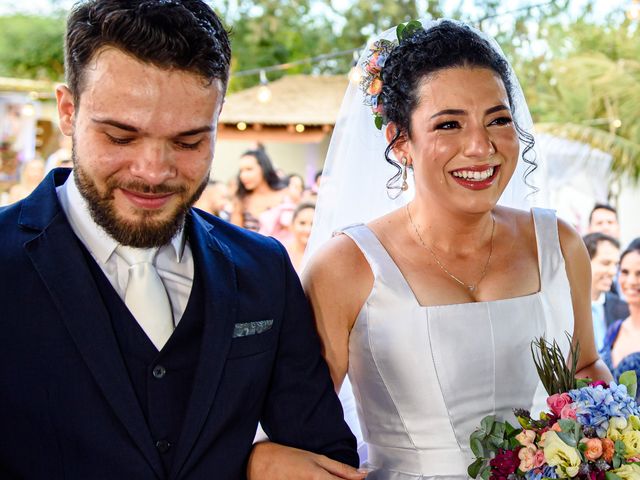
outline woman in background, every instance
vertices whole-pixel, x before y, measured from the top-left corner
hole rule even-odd
[[[605,338],[604,345],[601,356],[617,380],[623,372],[634,369],[640,378],[640,238],[633,241],[621,255],[618,279],[621,291],[628,304],[630,315],[626,318],[615,321],[610,327]],[[636,395],[636,399],[640,399],[640,395]]]
[[[264,150],[260,149],[246,151],[240,159],[238,178],[238,186],[233,204],[233,210],[230,218],[231,222],[244,228],[256,231],[265,235],[273,236],[282,241],[289,239],[290,235],[288,229],[294,207],[287,197],[287,191],[283,182],[277,173],[270,159]]]
[[[304,255],[313,224],[313,219],[315,211],[315,205],[312,203],[300,203],[294,212],[290,228],[291,238],[285,245],[293,265],[297,272],[301,272],[302,263]]]

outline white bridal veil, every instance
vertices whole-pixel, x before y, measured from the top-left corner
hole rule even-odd
[[[350,83],[342,103],[333,133],[324,167],[313,227],[306,253],[307,260],[335,231],[355,223],[365,223],[404,205],[413,198],[413,179],[410,173],[408,180],[410,188],[396,199],[389,198],[386,188],[387,182],[398,170],[385,161],[384,152],[387,144],[383,130],[379,130],[375,127],[371,108],[364,103],[364,94],[358,84]],[[545,206],[546,198],[543,182],[544,163],[536,153],[535,149],[527,154],[527,158],[536,158],[539,167],[524,180],[528,165],[520,158],[513,176],[499,203],[511,207],[527,209],[533,206]],[[533,122],[518,80],[510,66],[510,75],[513,88],[513,108],[515,121],[525,132],[532,133]],[[396,26],[371,39],[358,62],[358,68],[363,69],[372,43],[379,39],[396,40]],[[502,50],[491,37],[475,29],[473,30],[488,42],[504,58]],[[441,20],[421,19],[421,23],[426,30],[438,24]],[[525,148],[521,142],[520,153]],[[533,189],[529,185],[535,186],[538,190]]]

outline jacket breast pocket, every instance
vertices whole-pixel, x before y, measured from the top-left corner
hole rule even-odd
[[[235,331],[236,335],[232,338],[230,350],[227,358],[229,359],[245,357],[255,355],[275,348],[277,344],[277,333],[276,328],[272,328],[272,320],[268,329],[262,330],[264,326],[256,330],[250,329],[251,334],[243,334],[238,337],[237,332],[239,331],[238,326],[243,327],[247,324],[237,324]],[[248,324],[259,324],[266,321],[248,322]],[[241,328],[242,331],[246,333],[246,329]]]

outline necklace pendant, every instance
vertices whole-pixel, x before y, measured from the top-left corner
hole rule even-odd
[[[476,290],[477,286],[475,285],[467,285],[467,289],[468,287],[469,291],[473,291],[472,292]]]

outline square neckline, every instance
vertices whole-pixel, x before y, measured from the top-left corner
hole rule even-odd
[[[359,225],[366,229],[376,241],[389,262],[390,262],[401,280],[404,288],[408,291],[416,306],[421,309],[456,307],[472,305],[476,305],[479,307],[489,304],[515,301],[520,300],[535,300],[543,294],[542,267],[542,259],[540,253],[540,245],[537,226],[533,209],[530,209],[530,215],[533,222],[536,244],[536,255],[538,267],[539,290],[528,294],[501,299],[454,303],[431,305],[424,305],[419,302],[414,290],[408,281],[404,274],[386,248],[371,228],[366,224],[363,223]],[[374,283],[370,293],[364,303],[367,304],[374,293],[376,285],[376,275],[372,268],[374,279]]]

